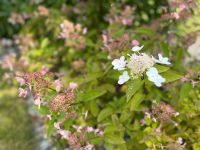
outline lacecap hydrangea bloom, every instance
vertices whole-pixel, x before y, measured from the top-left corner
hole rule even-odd
[[[129,60],[127,64],[127,68],[130,69],[130,73],[132,77],[133,79],[134,77],[134,79],[139,77],[143,75],[143,73],[154,65],[154,63],[153,59],[146,54],[144,53],[140,53],[142,54],[137,55],[139,54],[135,54],[131,55]]]
[[[112,61],[113,69],[120,71],[124,70],[122,74],[122,75],[119,76],[118,84],[123,84],[132,78],[132,79],[136,79],[142,76],[147,75],[149,81],[153,82],[157,87],[161,87],[162,85],[166,80],[159,74],[158,70],[154,67],[153,67],[155,63],[163,64],[166,65],[170,65],[169,59],[166,57],[164,57],[160,54],[158,54],[158,59],[156,59],[153,57],[151,57],[145,53],[139,53],[140,50],[142,50],[143,46],[135,46],[131,49],[134,53],[132,55],[128,54],[129,58],[126,60],[124,56],[122,56],[118,59],[115,59]]]

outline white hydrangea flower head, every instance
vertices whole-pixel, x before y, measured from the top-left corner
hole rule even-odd
[[[127,65],[127,66],[130,70],[131,76],[134,78],[138,78],[138,77],[143,75],[145,72],[146,71],[154,65],[154,60],[146,54],[144,53],[139,54],[141,55],[134,54],[131,56],[129,61]]]
[[[155,59],[154,57],[154,61],[157,63],[168,65],[172,64],[171,63],[170,61],[169,63],[169,58],[168,57],[164,57],[160,54],[158,54],[159,59]]]
[[[115,67],[113,69],[117,70],[121,71],[119,70],[124,70],[126,65],[126,61],[124,56],[122,56],[118,59],[114,59],[112,62],[112,65]]]
[[[137,52],[141,50],[144,46],[134,46],[133,48],[132,46],[132,51]]]
[[[160,75],[159,75],[158,71],[155,67],[151,67],[146,73],[147,77],[148,75],[148,80],[149,80],[154,83],[157,87],[161,87],[163,82],[165,82],[165,78],[164,78]]]
[[[125,83],[126,82],[130,79],[130,76],[129,76],[127,71],[124,71],[122,75],[119,76],[118,84],[120,84],[120,85]]]
[[[128,69],[128,71],[124,71],[119,77],[118,84],[123,84],[126,82],[132,77],[132,79],[135,79],[142,76],[146,73],[147,76],[150,81],[154,83],[157,87],[161,87],[163,82],[164,82],[167,80],[161,76],[158,72],[158,70],[154,67],[153,67],[155,63],[165,64],[166,65],[170,65],[169,58],[165,57],[164,57],[160,54],[158,54],[158,58],[160,59],[155,59],[153,56],[151,57],[145,53],[139,53],[139,51],[145,46],[134,46],[132,49],[133,52],[138,52],[131,55],[129,54],[127,54],[129,57],[128,61],[126,61],[124,56],[122,56],[118,59],[115,59],[112,61],[113,69],[120,71],[123,70]]]

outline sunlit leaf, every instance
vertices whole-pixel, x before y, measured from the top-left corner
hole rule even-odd
[[[127,98],[127,102],[131,99],[134,94],[141,88],[144,83],[144,81],[137,79],[138,80],[134,80],[128,83],[128,89],[126,94]]]
[[[113,113],[113,109],[109,107],[104,109],[99,113],[97,120],[99,122],[100,122],[109,116]]]

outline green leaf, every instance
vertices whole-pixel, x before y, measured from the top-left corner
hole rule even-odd
[[[111,118],[112,118],[112,121],[114,125],[119,125],[119,120],[117,115],[115,114],[113,114]]]
[[[129,118],[131,115],[131,113],[126,110],[122,112],[120,118],[120,122],[122,123],[129,119]]]
[[[44,38],[41,43],[41,47],[42,49],[46,48],[49,43],[49,40],[46,38]]]
[[[81,80],[77,82],[80,84],[78,85],[87,83],[94,80],[95,80],[103,75],[103,73],[101,72],[95,72],[97,73],[93,73],[89,75],[87,75],[87,77],[83,79],[83,78],[79,79]]]
[[[154,36],[155,34],[155,33],[152,29],[143,27],[140,27],[136,29],[135,32],[141,34],[147,35],[150,36]]]
[[[77,101],[88,101],[93,100],[105,94],[106,92],[106,90],[101,88],[98,89],[87,91],[82,92],[84,93],[78,93],[77,96]]]
[[[101,111],[98,116],[97,121],[100,122],[109,116],[113,113],[113,109],[109,107],[110,108],[106,108]]]
[[[34,49],[30,51],[29,51],[28,55],[30,58],[34,58],[41,57],[43,52],[41,49]]]
[[[188,97],[189,94],[192,89],[192,85],[190,83],[186,83],[182,85],[180,92],[180,100],[182,100],[187,97]]]
[[[144,99],[145,96],[144,96],[142,92],[137,92],[132,98],[130,101],[130,109],[131,111],[138,110],[138,108],[141,103]]]
[[[44,106],[41,106],[39,109],[38,106],[34,105],[33,108],[35,110],[41,115],[45,115],[49,113],[49,111],[48,107]]]
[[[118,145],[119,149],[122,150],[127,150],[127,147],[125,142],[124,144],[122,144]]]
[[[155,64],[154,67],[159,71],[157,72],[162,73],[168,71],[170,68],[166,66]]]
[[[131,99],[134,94],[141,88],[144,82],[143,80],[137,79],[138,80],[134,80],[130,82],[129,81],[127,93],[126,94],[127,98],[127,102]]]
[[[161,74],[161,76],[166,79],[166,82],[164,83],[172,82],[177,80],[181,78],[182,78],[182,76],[176,72],[174,71],[168,71]]]
[[[110,125],[106,127],[104,131],[104,134],[109,133],[113,133],[117,131],[119,131],[119,130],[116,126],[112,125]]]
[[[111,144],[119,145],[120,144],[124,144],[125,143],[124,139],[120,136],[118,135],[106,134],[105,133],[104,138],[106,141],[107,142]]]
[[[115,91],[115,87],[111,84],[103,84],[102,87],[106,90],[112,93],[116,92]]]
[[[54,131],[55,130],[52,124],[50,123],[52,122],[48,122],[46,125],[47,129],[47,134],[48,138],[50,138]]]
[[[89,139],[89,142],[92,144],[94,144],[99,145],[97,144],[102,143],[103,139],[103,137],[97,137]]]
[[[161,50],[163,51],[164,55],[165,56],[169,57],[169,47],[167,43],[161,42],[160,45]]]
[[[95,101],[91,101],[89,107],[90,105],[90,110],[92,115],[96,117],[98,115],[99,111],[100,111],[98,106]]]

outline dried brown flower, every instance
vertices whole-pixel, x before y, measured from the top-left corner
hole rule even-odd
[[[183,82],[188,82],[192,84],[193,88],[197,85],[196,84],[200,83],[200,71],[188,70],[187,74],[180,80]]]
[[[79,70],[81,68],[85,65],[85,62],[81,59],[77,60],[76,60],[72,62],[72,65],[75,70]]]
[[[40,6],[42,5],[38,6],[38,8],[37,8],[40,15],[43,16],[48,16],[49,12],[49,10],[44,6]]]
[[[50,103],[50,110],[54,112],[59,110],[63,105],[64,103],[65,105],[65,95],[63,94],[60,94],[56,95],[52,101]]]
[[[33,35],[19,35],[21,36],[17,36],[13,37],[15,38],[15,44],[17,44],[20,49],[24,51],[30,50],[29,49],[34,47],[35,45],[34,40],[32,36]]]
[[[35,85],[36,89],[38,90],[48,87],[50,83],[46,80],[44,79],[37,79]]]
[[[56,111],[67,112],[67,108],[69,108],[71,103],[72,103],[73,99],[74,99],[74,95],[72,91],[70,90],[67,91],[63,94],[57,94],[52,101],[51,101],[49,106],[50,106],[51,111],[55,112]]]
[[[112,5],[111,10],[110,8],[110,13],[107,15],[105,19],[111,24],[117,23],[120,24],[127,26],[133,25],[132,24],[134,17],[133,13],[135,9],[135,8],[128,5],[127,5],[123,8],[122,9],[120,8],[116,5]]]
[[[79,24],[73,24],[75,23],[68,21],[70,20],[64,20],[62,24],[60,24],[60,27],[61,31],[59,35],[58,34],[58,38],[66,40],[65,41],[65,45],[67,46],[77,48],[75,49],[80,50],[84,48],[85,46],[85,37],[82,35],[86,34],[87,30],[86,28],[81,28],[83,27]]]
[[[167,122],[169,119],[170,121],[170,119],[173,115],[174,117],[175,111],[171,105],[170,107],[170,105],[163,102],[162,102],[158,105],[153,107],[152,110],[152,115],[156,117],[159,121],[163,122]]]
[[[168,147],[169,150],[184,150],[184,146],[183,146],[178,143],[169,143],[167,147]]]
[[[73,133],[69,135],[68,144],[69,142],[70,148],[70,149],[75,150],[80,150],[81,149],[81,145],[77,136],[75,133]]]
[[[106,49],[110,54],[115,50],[119,50],[119,51],[126,47],[131,48],[131,41],[129,35],[125,33],[125,34],[120,37],[116,39],[113,39],[109,33],[104,34],[102,35],[103,41],[103,49]]]
[[[41,72],[37,71],[38,72],[30,73],[25,73],[23,77],[24,79],[27,83],[31,83],[32,81],[38,79],[36,78],[41,78],[42,76]]]
[[[14,25],[17,24],[24,24],[25,22],[23,15],[15,12],[12,12],[10,17],[8,19],[9,22]]]

